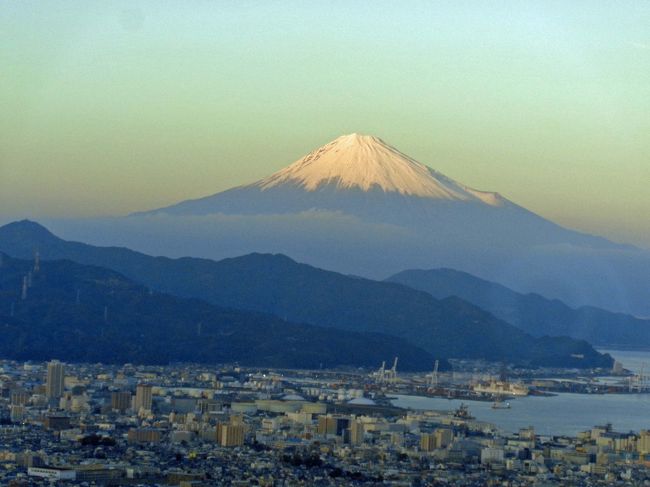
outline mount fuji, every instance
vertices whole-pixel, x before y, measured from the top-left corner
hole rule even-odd
[[[342,136],[315,150],[283,169],[259,181],[199,199],[184,201],[168,207],[137,214],[133,216],[158,215],[195,216],[216,215],[288,215],[308,212],[353,216],[367,223],[386,225],[432,234],[438,239],[464,247],[473,243],[496,245],[533,245],[568,242],[606,248],[619,247],[604,239],[570,231],[552,223],[517,205],[497,193],[470,188],[418,162],[376,137],[354,133]]]
[[[564,228],[520,206],[497,193],[470,188],[409,157],[377,137],[353,134],[342,136],[313,151],[283,169],[259,181],[200,198],[120,218],[81,223],[49,221],[47,225],[63,236],[100,245],[119,244],[149,253],[178,257],[186,255],[219,259],[255,252],[280,253],[322,268],[374,278],[383,278],[406,269],[450,267],[495,281],[522,292],[537,292],[551,298],[559,298],[574,306],[591,305],[650,317],[650,252]]]
[[[478,191],[462,185],[405,155],[376,137],[353,134],[340,137],[317,149],[285,168],[257,182],[200,199],[187,201],[147,213],[160,213],[192,215],[222,212],[257,213],[261,211],[268,213],[305,211],[313,208],[359,213],[384,214],[378,210],[377,205],[385,209],[392,206],[396,210],[413,210],[403,205],[419,205],[424,208],[431,203],[460,203],[479,206],[502,207],[510,202],[495,193]],[[260,207],[260,198],[264,200],[264,205]]]

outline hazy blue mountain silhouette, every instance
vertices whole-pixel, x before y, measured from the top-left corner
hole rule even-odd
[[[611,358],[597,353],[587,342],[564,338],[535,338],[467,302],[455,297],[439,300],[426,293],[401,285],[348,276],[298,263],[283,255],[253,254],[217,262],[204,259],[152,257],[123,248],[104,248],[58,239],[36,223],[24,221],[0,227],[0,249],[10,255],[27,258],[37,249],[43,259],[69,259],[80,263],[110,268],[155,290],[183,297],[199,298],[220,306],[271,313],[287,320],[360,332],[378,332],[401,337],[424,349],[437,358],[479,358],[508,361],[524,365],[563,365],[574,366],[609,365]]]
[[[67,260],[42,261],[38,272],[33,272],[33,261],[17,260],[3,255],[0,271],[0,323],[3,329],[0,352],[3,357],[21,360],[45,360],[54,357],[70,361],[161,364],[177,361],[200,363],[216,363],[237,362],[248,365],[275,367],[308,368],[347,366],[373,367],[396,356],[400,356],[400,368],[404,370],[429,370],[434,359],[427,352],[399,338],[373,333],[362,333],[287,322],[267,314],[221,308],[198,299],[180,298],[165,293],[153,292],[114,271],[94,266],[83,265]],[[23,277],[32,272],[26,300],[21,299]]]
[[[595,345],[613,347],[617,346],[643,348],[650,346],[650,320],[639,319],[633,316],[592,307],[571,308],[561,301],[548,299],[538,294],[521,294],[499,284],[485,280],[464,272],[445,268],[429,270],[407,270],[390,277],[387,281],[399,283],[424,291],[439,299],[456,296],[476,305],[509,323],[513,324],[534,336],[559,336],[564,335],[586,340]]]

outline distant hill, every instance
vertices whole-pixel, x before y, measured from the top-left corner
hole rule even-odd
[[[481,279],[470,274],[450,269],[436,269],[432,270],[407,270],[391,277],[386,281],[402,284],[426,292],[439,299],[456,296],[472,303],[490,312],[497,317],[520,328],[534,336],[559,336],[563,335],[586,340],[593,344],[603,346],[646,347],[650,346],[650,320],[639,319],[629,315],[611,312],[593,307],[572,308],[558,300],[551,300],[537,294],[521,294],[499,284]]]
[[[59,239],[36,223],[23,221],[0,227],[0,250],[16,256],[29,257],[37,250],[44,259],[69,259],[85,264],[98,265],[115,270],[158,291],[185,297],[200,298],[220,306],[270,313],[288,320],[361,332],[379,332],[403,338],[431,353],[436,358],[471,358],[510,362],[522,365],[570,366],[574,367],[611,366],[612,358],[595,351],[587,342],[564,338],[536,339],[473,305],[455,297],[439,300],[426,293],[399,284],[379,282],[340,274],[297,263],[282,255],[254,254],[217,262],[204,259],[189,258],[173,259],[149,256],[123,248],[95,247]]]
[[[297,368],[312,368],[344,366],[375,366],[396,356],[400,356],[400,368],[404,370],[427,370],[432,367],[433,357],[421,349],[402,340],[380,334],[360,333],[287,322],[266,314],[220,308],[197,299],[178,298],[164,293],[153,292],[113,271],[98,267],[81,265],[70,261],[42,261],[39,272],[33,272],[33,262],[13,259],[2,254],[0,269],[0,356],[21,360],[60,358],[64,360],[89,362],[162,364],[176,361],[202,363],[238,362],[245,365]],[[24,276],[30,276],[26,300],[21,297]]]

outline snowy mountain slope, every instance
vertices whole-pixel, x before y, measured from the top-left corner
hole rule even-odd
[[[404,195],[443,200],[481,202],[491,206],[500,206],[504,199],[497,194],[479,191],[468,188],[460,184],[407,156],[378,138],[354,133],[342,136],[310,153],[296,162],[251,186],[265,190],[287,184],[300,187],[307,191],[316,191],[326,186],[333,186],[339,190],[359,189],[363,191],[380,190],[386,193],[397,193]]]
[[[418,162],[376,137],[356,134],[342,136],[315,150],[283,169],[259,181],[199,199],[186,201],[164,208],[135,214],[205,215],[219,213],[229,214],[290,213],[316,209],[336,211],[375,218],[381,215],[380,221],[403,221],[409,212],[418,218],[432,209],[432,203],[456,207],[466,205],[474,207],[501,208],[515,205],[496,193],[481,191],[467,187]]]

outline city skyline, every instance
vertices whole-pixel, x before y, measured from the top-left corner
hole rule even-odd
[[[148,2],[94,6],[76,1],[38,9],[28,2],[7,6],[0,15],[7,75],[0,83],[0,99],[7,108],[0,117],[3,139],[0,155],[0,221],[5,222],[18,218],[72,218],[127,214],[206,195],[259,179],[293,162],[303,154],[342,134],[357,132],[378,136],[429,166],[472,187],[496,192],[561,225],[650,248],[650,230],[643,221],[650,208],[647,192],[650,119],[650,6],[636,1],[609,7],[591,2],[507,4],[488,10],[479,4],[413,3],[409,9],[337,3],[330,9],[317,4],[195,4],[189,10],[171,4],[158,9]]]

